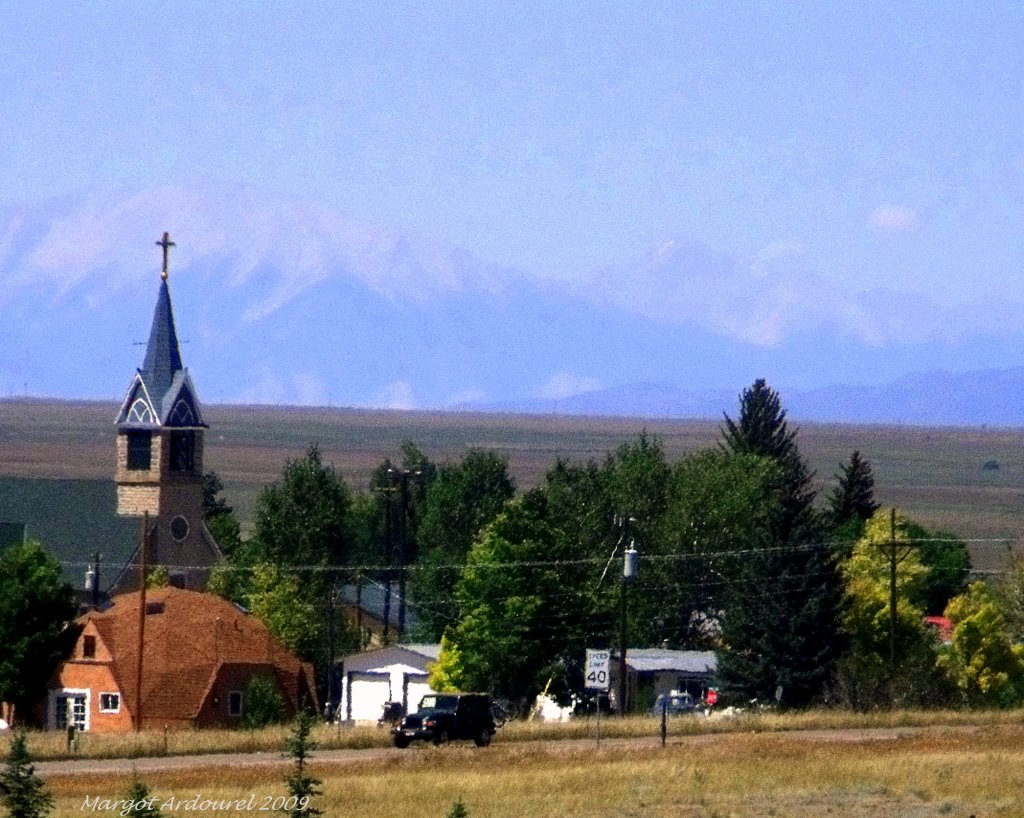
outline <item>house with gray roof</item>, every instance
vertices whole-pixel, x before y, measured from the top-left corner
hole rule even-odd
[[[680,650],[664,648],[629,648],[626,652],[626,667],[627,677],[626,706],[628,710],[644,710],[654,702],[658,695],[671,693],[675,691],[691,693],[697,701],[704,698],[709,687],[714,686],[714,680],[717,669],[717,655],[712,651]],[[613,650],[610,666],[610,684],[609,699],[613,709],[618,710],[619,653]]]

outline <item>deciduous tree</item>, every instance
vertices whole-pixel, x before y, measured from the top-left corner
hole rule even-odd
[[[30,714],[32,704],[45,689],[47,680],[60,658],[62,633],[75,614],[74,592],[63,579],[60,564],[36,541],[31,541],[9,547],[0,557],[0,652],[0,701],[13,704],[15,717],[22,721],[22,714]]]
[[[576,590],[565,579],[570,566],[561,564],[552,531],[543,518],[542,498],[536,494],[512,503],[482,531],[469,552],[466,565],[456,588],[461,616],[448,633],[439,663],[451,683],[466,689],[486,690],[513,701],[524,702],[536,695],[553,672],[559,655],[572,637],[573,623],[565,617],[565,602]]]
[[[411,593],[416,603],[421,638],[439,639],[446,627],[458,620],[459,614],[454,592],[461,569],[474,539],[485,526],[496,518],[515,491],[515,483],[508,471],[507,461],[495,452],[475,449],[468,452],[459,463],[440,465],[423,501],[418,529],[419,557],[415,570],[411,576]]]
[[[773,527],[771,517],[777,506],[778,467],[772,460],[752,454],[732,455],[716,449],[689,455],[673,467],[669,482],[659,550],[648,554],[653,559],[645,560],[640,580],[643,587],[651,583],[645,594],[634,594],[636,608],[645,609],[650,631],[645,634],[648,644],[667,642],[674,647],[714,647],[717,637],[716,623],[729,599],[731,584],[742,568],[746,553],[766,542]]]
[[[894,533],[889,509],[878,511],[866,522],[863,533],[842,565],[845,587],[843,626],[849,646],[839,664],[837,691],[846,704],[863,709],[896,704],[911,705],[939,704],[945,697],[944,683],[935,671],[936,641],[923,622],[924,612],[919,602],[928,577],[928,569],[921,562],[917,548],[911,543],[909,521],[897,515]],[[894,634],[891,603],[891,560],[893,547],[896,551],[896,617]]]
[[[959,692],[964,703],[973,706],[990,706],[1013,707],[1024,703],[1024,645],[1013,644],[1006,619],[999,607],[995,593],[983,582],[971,583],[966,593],[953,599],[946,608],[946,615],[953,623],[954,627],[951,645],[939,656],[939,664],[947,673]]]
[[[350,491],[332,465],[324,463],[318,446],[312,444],[302,458],[288,461],[279,484],[266,487],[257,498],[252,546],[257,560],[282,565],[316,566],[343,563],[347,560],[351,537],[349,514],[351,506]],[[311,574],[310,581],[315,584],[316,576]]]
[[[1011,556],[1007,566],[1007,570],[997,590],[1006,619],[1009,631],[1015,643],[1024,643],[1024,552],[1019,552]]]

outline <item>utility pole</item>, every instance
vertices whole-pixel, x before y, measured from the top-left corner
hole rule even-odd
[[[627,609],[628,585],[636,576],[637,556],[634,540],[630,539],[629,546],[623,551],[623,566],[620,589],[621,611],[620,634],[619,701],[620,716],[625,717],[626,713],[627,681],[627,626],[628,622]],[[621,541],[625,539],[629,523],[634,522],[632,518],[619,518],[618,522],[622,527],[622,536]]]
[[[409,477],[418,477],[423,473],[419,470],[403,469],[399,470],[389,469],[389,472],[398,476],[399,504],[399,579],[398,602],[399,606],[398,619],[398,637],[400,641],[405,634],[407,581],[407,573],[406,569],[409,561],[408,521],[409,515]]]
[[[141,732],[142,727],[142,695],[144,652],[144,643],[146,608],[146,589],[147,555],[150,537],[149,515],[147,510],[143,516],[139,566],[140,574],[140,590],[138,632],[135,701],[135,733]]]
[[[897,568],[899,564],[908,557],[914,544],[909,542],[904,543],[904,548],[900,551],[896,529],[896,508],[892,507],[890,511],[889,539],[880,546],[888,558],[889,564],[889,606],[890,610],[889,625],[889,652],[890,692],[896,676],[896,636],[898,625]]]
[[[896,633],[898,620],[897,615],[897,560],[895,526],[896,510],[893,506],[890,515],[890,678],[895,679],[896,659]]]
[[[393,485],[378,488],[385,498],[385,546],[384,550],[385,576],[383,607],[382,617],[383,621],[382,640],[386,645],[389,639],[390,627],[391,593],[392,578],[391,569],[393,554],[393,527],[392,496],[396,489]],[[389,469],[389,474],[393,471]]]

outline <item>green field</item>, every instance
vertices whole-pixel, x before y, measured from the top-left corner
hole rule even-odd
[[[209,425],[204,468],[216,470],[226,485],[226,496],[247,523],[260,488],[277,479],[286,460],[300,456],[309,443],[316,443],[354,489],[365,488],[371,469],[385,457],[396,457],[402,440],[412,439],[436,462],[460,458],[470,446],[492,448],[506,456],[521,488],[534,485],[558,456],[578,460],[600,458],[644,429],[661,439],[671,459],[717,443],[720,423],[711,421],[571,417],[236,406],[210,406],[204,411]],[[833,484],[833,476],[855,448],[873,464],[877,500],[896,507],[927,527],[949,531],[971,541],[977,569],[996,569],[1024,529],[1024,429],[936,428],[831,425],[800,424],[799,446],[816,473],[821,496]],[[52,402],[12,400],[0,402],[0,476],[108,480],[114,465],[114,403]]]

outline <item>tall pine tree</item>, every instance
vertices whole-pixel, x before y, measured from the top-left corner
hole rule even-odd
[[[812,508],[815,492],[812,487],[813,474],[807,467],[799,451],[796,440],[797,429],[789,429],[778,393],[769,387],[764,379],[757,379],[751,387],[744,390],[740,397],[740,413],[737,422],[726,415],[721,444],[726,451],[735,454],[750,454],[772,459],[781,469],[780,499],[782,504],[775,535],[784,542],[794,539],[806,539],[818,536],[818,522]]]
[[[874,480],[870,463],[861,457],[859,451],[855,450],[851,455],[849,463],[841,467],[840,473],[836,474],[837,486],[829,493],[828,502],[833,527],[840,527],[854,521],[860,524],[870,519],[879,506],[874,500]]]
[[[779,395],[761,378],[741,394],[739,419],[734,421],[726,415],[721,448],[735,455],[757,455],[777,464],[773,487],[777,505],[760,535],[735,544],[737,551],[722,622],[722,638],[726,647],[718,669],[725,687],[742,696],[769,699],[780,693],[783,704],[803,706],[820,697],[832,677],[835,662],[842,649],[839,626],[842,586],[838,569],[825,544],[822,519],[812,506],[815,494],[811,484],[813,475],[799,454],[795,430],[789,429]]]

